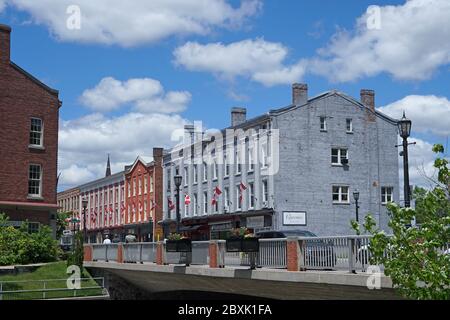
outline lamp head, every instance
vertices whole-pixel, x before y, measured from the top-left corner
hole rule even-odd
[[[410,135],[412,123],[412,121],[406,118],[405,113],[406,112],[403,112],[403,116],[401,120],[399,122],[398,120],[398,125],[399,135],[404,139],[409,137]]]

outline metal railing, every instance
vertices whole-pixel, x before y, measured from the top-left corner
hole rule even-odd
[[[209,265],[209,241],[193,241],[192,244],[192,257],[191,264],[196,265]]]
[[[92,244],[93,252],[93,257],[92,257],[94,261],[117,261],[118,255],[118,244]]]
[[[29,280],[11,281],[0,281],[0,300],[23,300],[46,299],[52,299],[78,297],[97,296],[108,296],[108,293],[105,287],[105,282],[103,277],[96,278],[80,278],[80,288],[69,288],[67,284],[68,279]],[[96,284],[87,283],[95,280]]]

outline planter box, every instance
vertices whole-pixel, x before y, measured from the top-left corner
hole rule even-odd
[[[252,238],[235,237],[231,237],[226,240],[226,248],[227,252],[259,252],[259,243],[258,238],[250,237]]]
[[[191,239],[182,239],[178,240],[166,240],[166,252],[192,252],[192,246]]]

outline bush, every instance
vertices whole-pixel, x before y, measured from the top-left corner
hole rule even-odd
[[[28,233],[28,223],[24,222],[21,227],[17,229],[11,226],[7,226],[8,218],[5,214],[0,214],[0,265],[24,264],[48,262],[56,261],[61,252],[57,241],[52,238],[51,229],[47,226],[41,226],[38,232],[32,233]]]

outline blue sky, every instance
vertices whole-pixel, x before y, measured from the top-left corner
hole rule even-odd
[[[0,22],[12,26],[12,60],[50,86],[59,90],[63,106],[60,111],[61,122],[60,153],[61,189],[101,176],[107,153],[112,153],[113,169],[118,170],[139,155],[150,156],[152,147],[161,144],[167,147],[171,144],[167,132],[186,121],[202,120],[207,127],[220,128],[229,125],[229,109],[234,106],[246,106],[250,118],[274,108],[289,105],[291,97],[290,83],[295,81],[308,83],[310,97],[331,89],[338,89],[358,99],[360,88],[375,89],[377,107],[388,106],[383,110],[399,118],[403,108],[419,127],[413,136],[423,142],[415,153],[428,168],[432,157],[427,149],[430,143],[446,143],[450,126],[449,80],[450,44],[450,10],[447,1],[439,0],[383,1],[319,1],[293,1],[257,0],[239,1],[211,0],[205,15],[193,13],[191,8],[173,9],[157,0],[150,8],[141,1],[132,1],[129,5],[133,9],[121,8],[119,2],[100,2],[87,8],[83,1],[77,1],[81,12],[81,29],[73,33],[61,26],[70,15],[63,10],[73,2],[45,0],[40,5],[28,0],[0,0]],[[104,92],[96,86],[107,76],[124,83],[129,80],[149,78],[159,82],[165,93],[157,92],[158,104],[146,102],[156,96],[109,101],[109,107],[97,99]],[[124,118],[131,113],[149,117],[162,116],[128,138],[140,140],[131,146],[121,146],[98,139],[86,142],[86,132],[114,140],[114,129],[101,127],[132,120]],[[231,44],[240,44],[252,54],[254,46],[273,49],[281,55],[269,60],[270,53],[255,59],[255,65],[246,66],[240,55],[232,58]],[[357,19],[366,15],[369,5],[379,5],[381,28],[373,34],[357,24]],[[206,60],[213,55],[223,54],[231,58],[222,64],[196,60],[186,43],[195,44],[196,52],[204,52]],[[295,67],[299,68],[274,84],[260,78],[260,71],[277,72]],[[171,101],[169,92],[178,92],[182,100],[177,110],[160,112]],[[145,15],[145,9],[167,14],[167,24]],[[183,20],[178,29],[175,25],[179,16],[199,23],[188,31],[191,26]],[[372,58],[377,61],[374,68],[357,67],[360,60],[372,64]],[[342,65],[331,61],[342,56],[348,57],[351,63]],[[124,21],[117,21],[111,12],[122,9]],[[137,106],[139,98],[147,103],[145,111]],[[431,121],[438,128],[432,132],[425,128]],[[175,52],[177,48],[185,48],[177,59]],[[429,111],[431,115],[424,121],[420,116]],[[81,98],[88,89],[94,95]],[[165,121],[173,121],[173,126],[164,127]],[[420,30],[421,18],[428,23]],[[318,50],[325,50],[329,55],[321,55]],[[130,123],[120,127],[126,132]],[[83,156],[96,149],[95,155]],[[109,39],[102,38],[102,34],[109,34]],[[106,86],[120,83],[109,81]],[[430,4],[436,6],[436,10],[429,9]],[[420,180],[419,176],[412,174],[413,179]],[[208,47],[219,42],[222,46]],[[169,24],[173,30],[165,32]],[[404,42],[406,49],[397,45]]]

